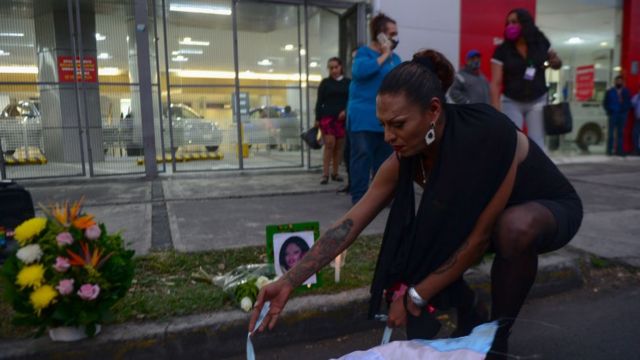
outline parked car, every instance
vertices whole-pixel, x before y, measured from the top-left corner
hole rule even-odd
[[[264,144],[271,148],[278,147],[300,147],[300,135],[301,131],[300,126],[300,120],[296,112],[291,111],[291,107],[269,106],[251,109],[248,115],[242,118],[244,128],[245,140],[248,144],[257,145]]]
[[[222,133],[217,123],[211,120],[207,120],[190,107],[184,104],[171,104],[170,108],[173,132],[173,146],[175,151],[179,146],[190,145],[204,145],[208,151],[216,151],[222,142]],[[164,141],[167,148],[170,146],[169,137],[169,129],[164,129],[165,136]],[[165,108],[165,118],[168,118],[168,113]]]
[[[35,104],[30,101],[20,101],[7,105],[0,114],[0,142],[3,151],[8,154],[13,154],[16,149],[23,147],[36,147],[43,152],[42,127],[40,112]]]
[[[588,152],[590,146],[599,145],[603,143],[606,139],[607,131],[607,117],[605,112],[600,103],[594,102],[570,102],[573,121],[573,128],[572,132],[564,136],[564,141],[574,141],[577,147],[583,151]]]

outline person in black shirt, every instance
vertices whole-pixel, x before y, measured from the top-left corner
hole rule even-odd
[[[384,130],[384,139],[396,151],[382,164],[366,194],[322,236],[299,262],[278,280],[262,288],[258,296],[249,327],[251,332],[266,301],[270,301],[270,308],[259,331],[273,328],[292,291],[351,245],[362,231],[388,204],[392,203],[372,283],[369,316],[379,313],[384,293],[398,292],[391,299],[387,324],[392,327],[406,326],[408,338],[424,338],[417,332],[430,324],[428,310],[430,304],[443,310],[452,305],[458,309],[456,336],[465,336],[477,325],[486,320],[487,310],[475,301],[474,293],[465,281],[462,274],[491,248],[495,253],[491,274],[492,318],[501,322],[491,355],[506,355],[508,335],[536,277],[538,254],[556,250],[567,244],[579,229],[583,214],[581,201],[571,184],[539,147],[516,128],[510,119],[487,104],[445,104],[444,95],[453,82],[454,68],[442,54],[431,49],[414,54],[413,60],[402,63],[387,74],[377,92],[376,114]],[[423,188],[418,204],[415,191],[416,186]]]
[[[562,65],[561,60],[551,48],[550,42],[534,23],[533,17],[526,9],[515,9],[508,14],[506,24],[504,42],[496,48],[492,60],[492,72],[491,91],[492,105],[505,114],[521,129],[523,129],[523,119],[526,123],[528,136],[542,149],[544,149],[543,108],[547,103],[547,88],[545,80],[545,68],[549,66],[554,69],[559,69]]]
[[[339,166],[341,161],[342,149],[345,136],[345,122],[346,116],[345,112],[348,100],[350,79],[345,77],[344,78],[342,62],[339,58],[334,57],[328,60],[328,68],[330,76],[322,80],[318,89],[316,106],[315,110],[316,116],[316,126],[319,126],[322,133],[324,143],[323,162],[323,173],[321,184],[324,185],[328,183],[329,177],[329,167],[332,162],[332,167],[331,180],[342,183],[343,179],[338,173]]]

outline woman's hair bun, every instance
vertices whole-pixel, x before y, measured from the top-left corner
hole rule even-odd
[[[413,55],[413,61],[421,63],[428,62],[432,64],[433,68],[429,70],[434,72],[440,81],[442,86],[443,93],[446,93],[453,82],[455,74],[455,69],[449,60],[441,53],[435,50],[430,49],[426,50],[421,50]],[[428,59],[428,61],[424,61],[424,59]]]

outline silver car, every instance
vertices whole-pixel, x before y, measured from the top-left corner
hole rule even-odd
[[[216,151],[219,147],[222,141],[222,132],[219,128],[218,124],[213,121],[207,120],[193,109],[184,104],[171,104],[171,117],[173,128],[173,146],[175,151],[179,147],[189,145],[204,145],[208,151]],[[168,129],[164,129],[165,136],[164,141],[167,148],[170,146]],[[165,109],[165,118],[169,117]]]
[[[16,149],[24,147],[36,147],[42,151],[43,150],[42,135],[42,125],[40,112],[34,103],[29,101],[18,101],[20,102],[10,104],[5,107],[0,114],[0,144],[2,151],[8,154],[13,154]]]

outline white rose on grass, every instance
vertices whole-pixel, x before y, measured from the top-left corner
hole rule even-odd
[[[256,281],[256,285],[259,290],[263,288],[263,287],[267,285],[271,282],[268,278],[264,276],[260,276]]]
[[[241,309],[246,312],[248,312],[252,309],[253,305],[253,304],[252,300],[248,297],[243,297],[240,303],[240,305]]]
[[[26,264],[30,264],[34,262],[39,261],[43,254],[41,248],[36,244],[33,244],[22,247],[24,248],[19,249],[16,255],[22,262]]]

